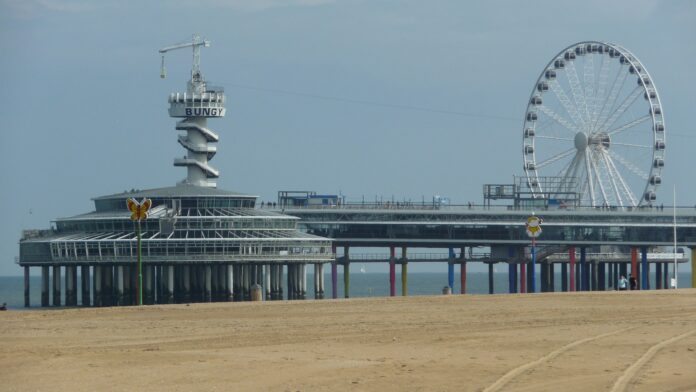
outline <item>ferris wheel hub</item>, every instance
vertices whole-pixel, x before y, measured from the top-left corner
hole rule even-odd
[[[575,136],[574,140],[575,148],[579,151],[583,151],[587,148],[588,144],[588,137],[586,133],[582,132],[578,132]]]

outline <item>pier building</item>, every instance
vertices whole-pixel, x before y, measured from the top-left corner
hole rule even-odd
[[[307,265],[314,265],[315,276],[323,277],[323,264],[334,260],[330,240],[297,230],[298,218],[255,208],[256,196],[218,189],[215,181],[220,172],[208,163],[218,150],[211,144],[220,138],[207,124],[208,118],[223,118],[226,112],[224,89],[208,86],[199,68],[200,48],[210,43],[195,36],[192,42],[166,47],[159,52],[191,47],[194,51],[194,64],[186,91],[169,95],[169,116],[182,119],[176,123],[176,129],[187,133],[178,137],[178,142],[186,151],[185,157],[174,159],[174,165],[187,168],[187,176],[175,186],[142,190],[134,190],[94,198],[94,211],[72,217],[56,219],[49,230],[24,230],[20,242],[19,265],[25,269],[25,305],[30,306],[29,289],[30,267],[41,269],[41,306],[70,306],[110,306],[135,304],[137,240],[135,226],[126,207],[126,200],[150,198],[153,206],[148,219],[142,222],[142,248],[144,304],[183,302],[250,300],[254,284],[264,288],[266,299],[305,299],[307,295]],[[314,298],[324,298],[324,279],[316,279]]]

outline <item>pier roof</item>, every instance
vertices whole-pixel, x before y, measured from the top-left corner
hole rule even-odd
[[[186,197],[230,197],[253,198],[257,198],[258,196],[251,195],[209,187],[205,187],[183,184],[170,187],[155,188],[151,189],[125,191],[120,193],[96,197],[92,199],[96,201],[101,200],[106,200],[122,198],[124,199],[133,197],[137,199],[146,197],[151,198]]]

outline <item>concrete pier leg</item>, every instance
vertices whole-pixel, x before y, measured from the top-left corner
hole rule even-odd
[[[636,248],[631,248],[631,261],[630,265],[631,265],[630,275],[633,276],[639,283],[640,277],[638,273],[638,259],[637,255],[638,249]],[[629,279],[629,276],[626,276],[627,279]]]
[[[515,284],[516,282],[516,267],[517,267],[515,263],[509,262],[508,265],[508,292],[511,294],[516,292]]]
[[[527,292],[530,293],[535,293],[535,288],[532,284],[533,277],[535,273],[535,269],[533,268],[531,262],[527,267],[527,274],[526,278],[527,282],[526,281],[527,287]]]
[[[337,263],[335,259],[332,262],[331,266],[332,288],[332,297],[333,299],[337,299],[338,295],[337,278]],[[336,245],[332,243],[332,253],[335,257],[336,253]]]
[[[126,278],[124,275],[124,267],[120,265],[115,267],[116,272],[115,275],[115,305],[120,306],[125,305],[124,300],[124,278]]]
[[[204,301],[209,302],[213,301],[212,300],[212,266],[210,265],[205,265],[204,268],[205,277],[204,275],[205,282],[204,293]]]
[[[281,264],[282,265],[278,265],[278,295],[279,295],[278,299],[281,300],[284,298],[283,277],[284,266]]]
[[[91,306],[90,289],[90,266],[81,266],[81,302],[82,306]]]
[[[598,289],[598,264],[595,262],[592,262],[588,263],[590,271],[591,280],[590,287],[590,291],[597,291]]]
[[[454,261],[456,257],[456,255],[453,248],[449,248],[448,272],[448,287],[450,287],[450,292],[454,293]]]
[[[643,290],[649,290],[649,285],[648,278],[649,268],[647,260],[647,247],[641,247],[640,252],[641,250],[641,267],[640,265],[641,272],[640,279],[640,283],[639,287]]]
[[[390,250],[389,273],[390,295],[393,298],[396,294],[396,285],[395,281],[396,277],[396,264],[395,247],[390,245]]]
[[[152,280],[153,270],[152,266],[147,265],[143,265],[142,270],[143,268],[143,303],[148,305],[152,304],[153,297],[153,289]]]
[[[561,266],[561,291],[564,292],[568,292],[568,264],[566,263],[562,263]]]
[[[268,301],[272,300],[271,278],[271,265],[265,265],[263,266],[264,274],[264,284],[265,296],[265,300]]]
[[[548,290],[548,264],[544,262],[538,264],[540,264],[540,291],[543,292],[547,292]]]
[[[301,281],[301,295],[303,300],[307,298],[307,264],[302,264],[300,267],[301,271],[300,275]]]
[[[294,300],[295,291],[294,282],[294,269],[292,264],[287,264],[287,272],[286,276],[287,284],[287,299],[290,300]]]
[[[663,288],[662,285],[662,265],[655,263],[655,289],[659,290]]]
[[[670,263],[664,263],[663,266],[664,269],[663,274],[663,289],[669,289],[669,280],[670,276],[669,271],[669,267]],[[694,274],[693,271],[692,274]]]
[[[139,305],[139,273],[137,263],[133,263],[128,266],[129,291],[130,300],[129,301],[130,305]]]
[[[93,280],[94,304],[94,306],[99,307],[104,306],[102,299],[103,299],[102,294],[102,267],[100,264],[99,266],[95,265],[94,267]]]
[[[243,267],[243,275],[244,273],[243,285],[244,301],[251,301],[251,287],[253,283],[252,271],[251,267],[253,266],[250,264],[245,264]]]
[[[574,246],[570,246],[568,250],[569,256],[569,264],[568,268],[570,269],[569,284],[569,291],[574,292],[576,291],[576,255]]]
[[[115,306],[114,274],[114,265],[109,265],[104,267],[102,272],[103,276],[103,286],[102,293],[104,300],[106,306]]]
[[[48,266],[42,266],[41,269],[42,273],[41,278],[42,276],[41,295],[41,307],[48,307],[50,304],[49,296],[50,298],[50,284],[49,286],[50,280],[49,271],[50,271]]]
[[[614,263],[607,263],[609,264],[608,269],[609,269],[608,274],[609,274],[608,283],[607,282],[609,290],[613,290],[615,288],[613,279],[614,275],[614,271],[615,265]]]
[[[323,274],[323,264],[314,264],[315,284],[315,299],[324,299]]]
[[[460,266],[460,294],[465,294],[466,292],[467,268],[465,254],[466,256],[465,247],[460,248],[460,261],[461,259]]]
[[[187,303],[191,302],[191,265],[182,265],[182,286],[181,299],[183,303]]]
[[[163,303],[170,304],[174,302],[174,266],[169,264],[168,266],[164,266],[164,270],[165,288],[163,295]]]
[[[350,248],[348,246],[344,246],[344,264],[343,268],[344,282],[344,298],[350,298],[350,261],[349,252]]]
[[[30,308],[30,273],[29,266],[25,266],[24,269],[24,306],[28,308],[29,306]]]
[[[586,259],[586,248],[581,246],[580,251],[580,255],[581,277],[581,286],[583,291],[590,291],[590,270],[588,261]]]
[[[227,292],[226,297],[226,301],[232,301],[234,297],[234,270],[233,265],[226,265],[227,278],[226,281]]]
[[[54,266],[53,269],[53,306],[61,306],[61,266]]]
[[[548,266],[549,271],[548,272],[549,279],[548,290],[550,292],[555,292],[555,264],[553,263],[549,263]]]
[[[488,263],[488,288],[489,294],[493,294],[494,292],[494,264],[492,263]]]
[[[601,261],[598,265],[598,290],[601,291],[605,291],[606,289],[606,263]]]

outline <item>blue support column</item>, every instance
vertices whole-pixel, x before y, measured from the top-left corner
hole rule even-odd
[[[452,291],[453,293],[454,289],[454,260],[456,257],[455,253],[453,248],[449,248],[448,274],[448,285]]]
[[[510,262],[508,265],[509,272],[509,293],[516,293],[517,291],[516,287],[517,273],[517,264],[515,263]]]
[[[649,287],[648,280],[648,276],[649,270],[647,258],[647,247],[642,247],[641,250],[641,289],[646,291]]]
[[[581,277],[581,291],[589,291],[589,271],[588,264],[586,260],[586,248],[581,246],[580,251],[580,255]]]

